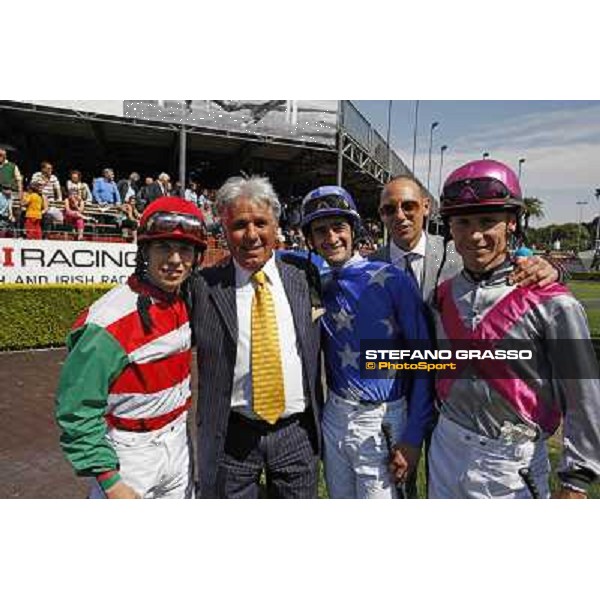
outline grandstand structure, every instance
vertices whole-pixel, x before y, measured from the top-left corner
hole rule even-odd
[[[182,133],[185,137],[186,176],[207,187],[218,187],[226,177],[242,172],[268,175],[283,198],[300,197],[315,186],[340,182],[356,196],[363,216],[375,216],[379,190],[390,177],[410,173],[408,167],[350,101],[214,101],[204,100],[182,101],[16,101],[0,100],[0,143],[7,146],[11,157],[26,175],[37,171],[42,160],[50,160],[62,183],[66,180],[70,169],[79,169],[87,182],[99,176],[103,167],[113,167],[119,180],[134,171],[155,177],[161,171],[168,172],[174,182],[178,177]]]

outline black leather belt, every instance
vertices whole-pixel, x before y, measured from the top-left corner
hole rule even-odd
[[[262,433],[267,433],[281,429],[293,423],[302,421],[306,417],[307,412],[298,413],[279,419],[273,424],[271,424],[261,419],[256,419],[250,418],[238,412],[231,411],[229,417],[229,423],[232,424],[242,425],[250,427]]]

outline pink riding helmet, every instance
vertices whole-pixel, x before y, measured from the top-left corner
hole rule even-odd
[[[445,181],[441,198],[441,205],[440,212],[443,217],[486,210],[510,210],[518,212],[524,208],[519,180],[515,173],[506,165],[498,161],[488,159],[469,162],[452,172]]]

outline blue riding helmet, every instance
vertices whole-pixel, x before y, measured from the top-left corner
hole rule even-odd
[[[308,193],[304,198],[302,204],[302,218],[301,227],[305,236],[308,235],[309,226],[311,222],[317,219],[329,216],[342,216],[348,218],[354,230],[356,229],[360,221],[360,216],[357,210],[356,205],[351,195],[343,188],[339,186],[330,185],[326,186],[321,186]]]

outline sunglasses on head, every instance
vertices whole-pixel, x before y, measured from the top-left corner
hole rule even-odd
[[[305,216],[307,216],[319,210],[330,209],[353,210],[353,209],[346,199],[337,195],[329,195],[312,199],[305,202],[303,209]]]
[[[501,182],[495,179],[486,178],[457,181],[445,187],[443,193],[443,200],[446,202],[455,202],[478,201],[501,199],[507,199],[512,197],[510,192],[506,186]]]
[[[144,228],[147,233],[152,234],[169,233],[174,232],[177,228],[185,233],[200,236],[206,235],[206,228],[203,221],[194,216],[190,215],[175,213],[169,213],[159,212],[150,216]]]

